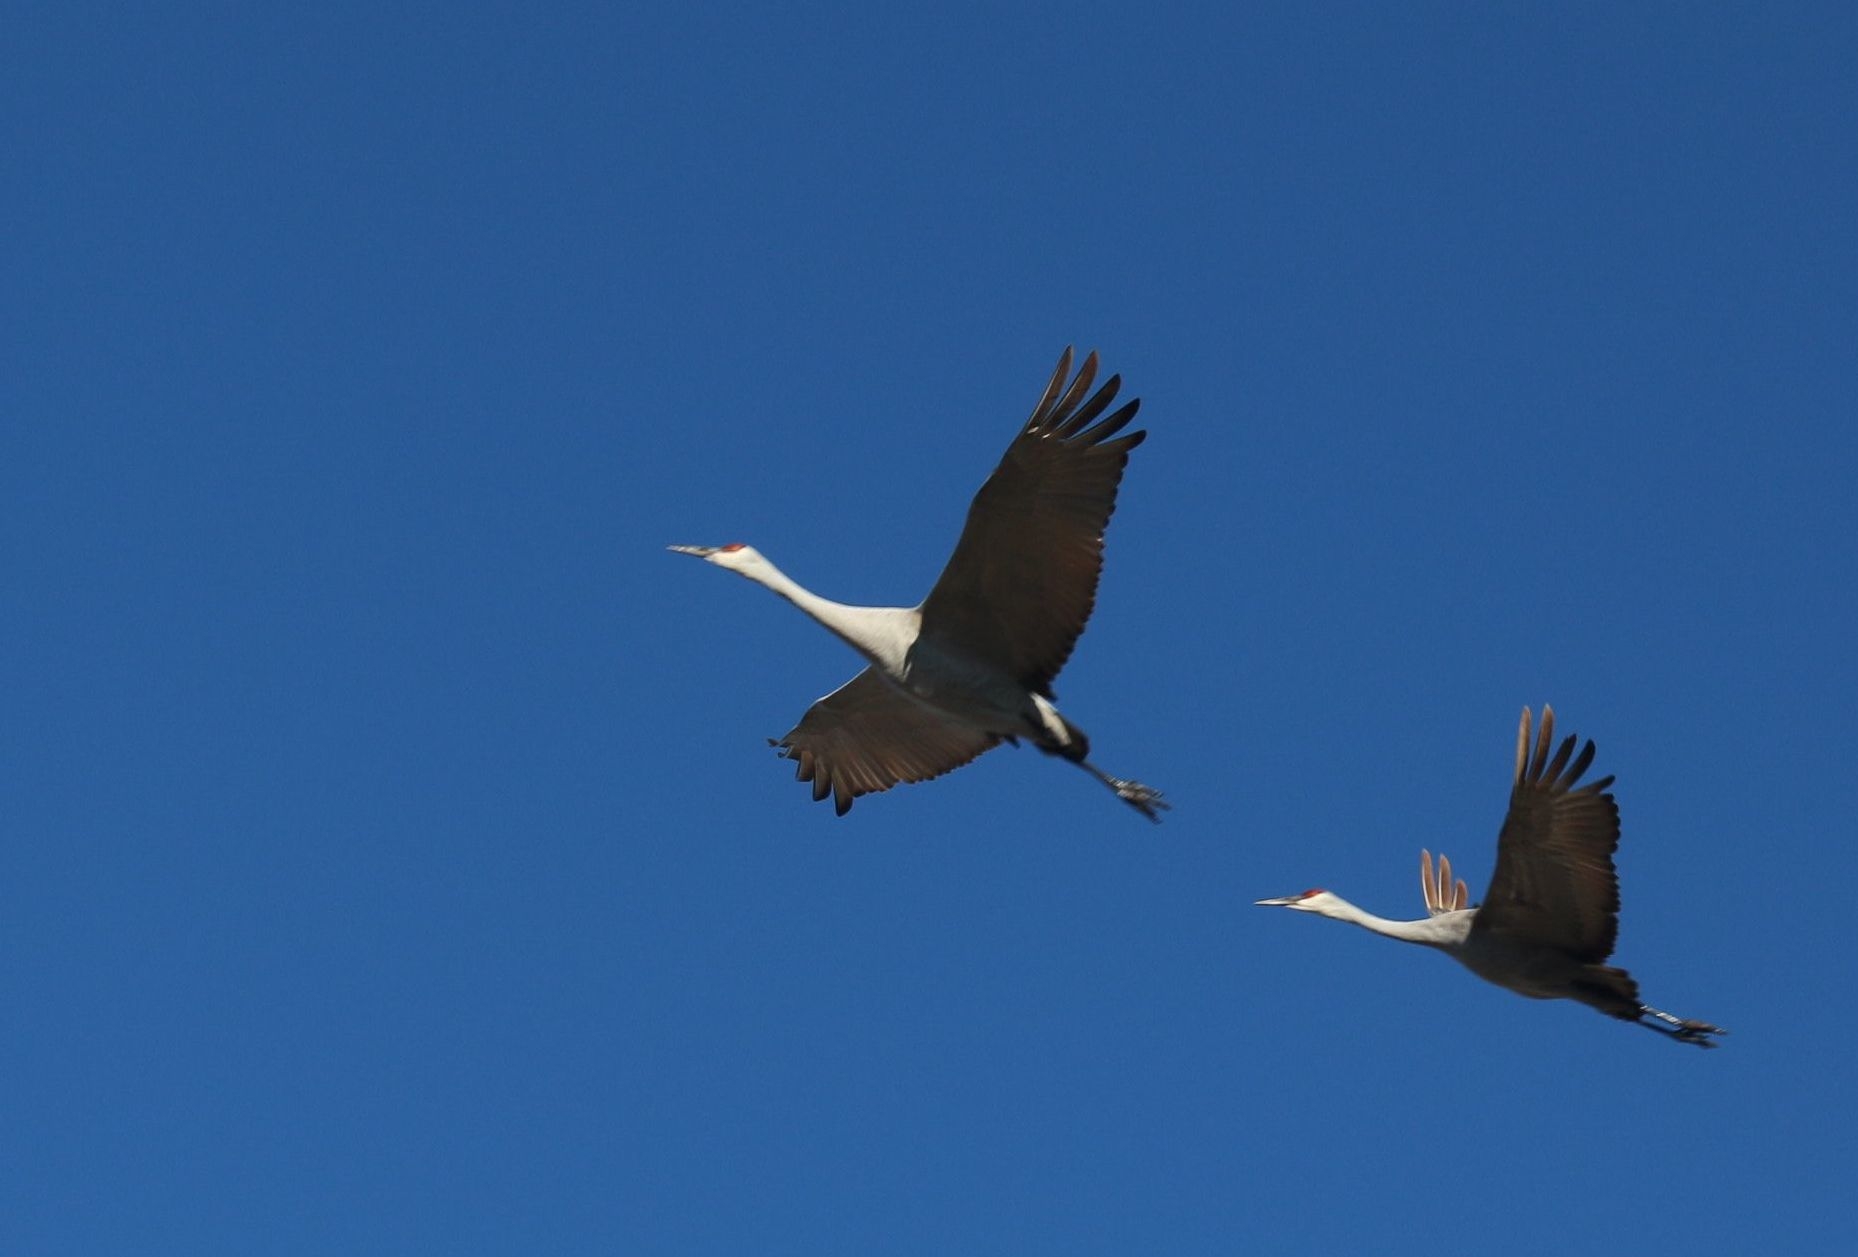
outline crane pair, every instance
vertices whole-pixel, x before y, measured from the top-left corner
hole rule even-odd
[[[1107,526],[1127,461],[1147,432],[1123,432],[1140,407],[1133,399],[1108,414],[1121,385],[1114,375],[1092,394],[1098,357],[1088,354],[1073,377],[1067,347],[1031,416],[974,499],[956,549],[925,600],[916,607],[864,607],[835,602],[804,589],[749,545],[670,546],[770,588],[846,642],[868,662],[850,681],[814,703],[795,727],[770,745],[797,764],[797,777],[843,816],[858,797],[941,776],[1003,742],[1021,741],[1080,766],[1152,822],[1169,807],[1158,790],[1094,766],[1087,735],[1056,709],[1052,686],[1094,609]],[[1677,1017],[1642,1003],[1630,974],[1605,964],[1615,945],[1619,899],[1612,857],[1620,835],[1610,776],[1579,787],[1595,751],[1590,740],[1576,757],[1574,736],[1554,747],[1552,710],[1546,707],[1532,744],[1530,710],[1522,712],[1510,807],[1500,835],[1497,867],[1483,906],[1473,907],[1442,856],[1435,880],[1429,852],[1421,855],[1428,918],[1404,923],[1379,918],[1322,889],[1257,903],[1312,912],[1447,952],[1484,979],[1531,998],[1569,998],[1698,1046],[1711,1047],[1721,1028]]]

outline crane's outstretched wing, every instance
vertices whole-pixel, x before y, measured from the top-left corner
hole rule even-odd
[[[947,642],[969,655],[1000,665],[1028,688],[1049,697],[1051,682],[1066,662],[1093,609],[1102,564],[1103,538],[1129,452],[1143,441],[1145,430],[1115,437],[1136,414],[1140,401],[1133,400],[1097,423],[1118,392],[1121,379],[1113,375],[1095,395],[1084,401],[1097,369],[1096,353],[1088,354],[1069,388],[1064,388],[1073,354],[1067,347],[1037,408],[973,501],[960,541],[922,608],[924,634]]]
[[[1620,835],[1617,804],[1607,789],[1615,780],[1611,775],[1575,788],[1594,758],[1594,744],[1589,740],[1575,757],[1576,736],[1566,738],[1552,756],[1553,711],[1544,706],[1539,737],[1530,751],[1530,710],[1522,711],[1511,804],[1500,834],[1497,863],[1488,893],[1472,928],[1560,948],[1576,959],[1595,965],[1605,960],[1615,948],[1620,901],[1613,857]]]
[[[1003,740],[999,736],[968,726],[900,692],[873,669],[868,667],[843,686],[814,703],[797,726],[773,745],[798,765],[797,780],[812,782],[815,802],[833,794],[836,814],[844,815],[858,796],[883,791],[900,782],[913,783],[929,780],[968,763]]]

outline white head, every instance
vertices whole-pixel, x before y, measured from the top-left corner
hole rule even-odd
[[[1337,916],[1337,908],[1344,906],[1346,902],[1324,889],[1313,888],[1296,895],[1254,901],[1259,906],[1279,906],[1327,916]]]
[[[757,574],[768,570],[771,566],[759,552],[745,543],[736,542],[718,547],[706,546],[672,545],[667,547],[670,551],[699,557],[710,563],[754,579],[759,579]]]

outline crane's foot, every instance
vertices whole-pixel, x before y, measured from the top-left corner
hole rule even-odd
[[[1710,1037],[1728,1034],[1726,1029],[1702,1021],[1682,1018],[1647,1005],[1641,1005],[1640,1011],[1642,1016],[1648,1016],[1662,1022],[1664,1026],[1651,1026],[1647,1023],[1650,1028],[1661,1030],[1679,1042],[1689,1043],[1704,1048],[1714,1048],[1720,1045]]]
[[[1117,796],[1140,812],[1152,822],[1160,823],[1159,811],[1170,810],[1170,805],[1164,801],[1161,792],[1139,782],[1110,775],[1087,760],[1079,759],[1073,761],[1113,791]]]
[[[1161,792],[1139,782],[1112,777],[1106,779],[1119,798],[1128,803],[1153,822],[1160,823],[1159,811],[1172,810],[1164,800]]]
[[[1719,1045],[1708,1036],[1728,1034],[1725,1029],[1699,1021],[1686,1019],[1680,1022],[1678,1029],[1674,1033],[1677,1039],[1707,1048],[1713,1048]]]

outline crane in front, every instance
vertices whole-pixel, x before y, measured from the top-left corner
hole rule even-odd
[[[1574,999],[1607,1015],[1661,1032],[1678,1041],[1710,1049],[1725,1030],[1705,1022],[1683,1019],[1644,1003],[1630,973],[1605,963],[1615,948],[1620,902],[1613,857],[1620,835],[1618,808],[1610,791],[1612,775],[1578,786],[1596,751],[1590,739],[1575,756],[1575,735],[1553,748],[1553,710],[1545,705],[1532,749],[1530,709],[1521,713],[1510,807],[1500,833],[1496,867],[1483,905],[1471,908],[1466,883],[1453,880],[1450,863],[1441,855],[1436,879],[1429,852],[1422,851],[1422,887],[1427,919],[1397,922],[1372,915],[1324,889],[1259,902],[1342,920],[1389,937],[1441,949],[1485,980],[1532,999]]]
[[[1103,538],[1129,454],[1146,438],[1146,431],[1123,432],[1140,405],[1133,399],[1106,416],[1121,384],[1113,375],[1092,395],[1098,356],[1089,353],[1072,378],[1072,350],[1066,348],[1035,410],[973,501],[955,551],[925,600],[916,607],[871,607],[842,604],[807,591],[747,544],[668,547],[747,577],[787,599],[866,658],[867,668],[810,707],[797,726],[771,745],[797,764],[797,779],[811,783],[815,801],[831,796],[839,816],[860,796],[934,778],[966,764],[1001,742],[1029,744],[1082,767],[1152,822],[1168,807],[1159,792],[1139,782],[1110,775],[1091,763],[1089,738],[1056,708],[1052,686],[1093,610],[1102,566]]]

